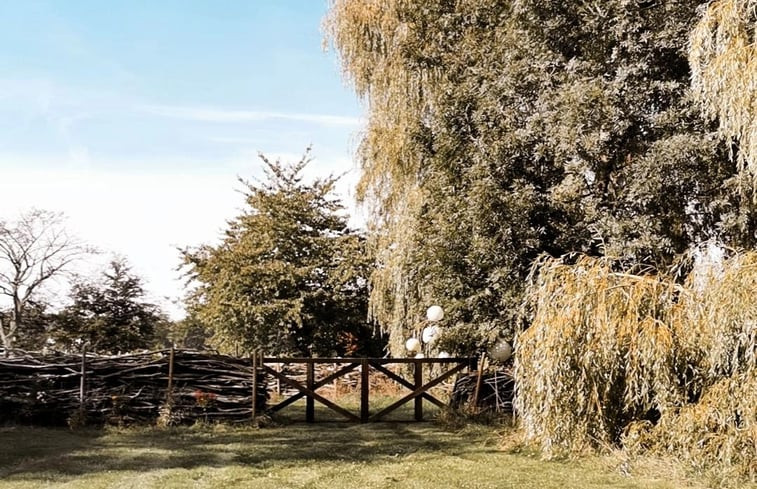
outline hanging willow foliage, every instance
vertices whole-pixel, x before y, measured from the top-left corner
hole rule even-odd
[[[719,132],[725,139],[738,143],[737,162],[752,176],[752,186],[757,186],[757,0],[718,0],[708,5],[690,37],[689,57],[692,73],[692,87],[701,104],[706,115],[719,121]]]
[[[536,265],[536,273],[527,297],[535,312],[531,326],[518,337],[516,367],[518,408],[528,435],[541,441],[546,452],[558,447],[577,449],[596,443],[616,443],[629,420],[638,419],[653,408],[682,401],[684,393],[674,377],[673,344],[679,340],[673,319],[674,301],[680,287],[662,278],[614,272],[610,260],[582,258],[574,265],[568,265],[559,260],[548,259]]]
[[[403,351],[403,338],[412,333],[407,330],[408,318],[422,310],[419,304],[428,303],[428,294],[423,292],[423,283],[408,273],[418,229],[417,217],[425,199],[417,178],[424,164],[421,154],[415,150],[414,132],[428,107],[430,98],[427,92],[434,84],[435,70],[432,65],[408,69],[403,51],[420,47],[414,32],[403,18],[408,10],[418,7],[413,2],[401,0],[333,0],[324,24],[327,37],[338,48],[345,76],[351,80],[358,95],[365,100],[370,108],[369,119],[358,150],[362,172],[357,191],[358,199],[370,207],[373,245],[377,251],[378,266],[371,279],[372,287],[369,315],[380,323],[390,333],[391,351],[397,354]]]
[[[426,92],[434,80],[434,68],[409,69],[401,52],[414,46],[413,31],[402,18],[405,11],[414,7],[413,2],[400,0],[371,0],[357,2],[353,0],[333,0],[329,14],[323,23],[330,42],[338,46],[344,74],[353,83],[358,96],[366,100],[370,108],[369,122],[358,153],[363,161],[363,173],[358,189],[358,198],[381,204],[383,211],[394,209],[405,204],[404,194],[417,183],[416,178],[420,163],[411,143],[412,129],[422,116],[428,98]]]
[[[401,355],[405,351],[404,342],[408,336],[419,337],[420,331],[407,330],[407,318],[416,316],[416,320],[411,322],[419,325],[421,318],[413,306],[420,297],[429,297],[428,291],[423,289],[424,281],[410,274],[403,273],[413,261],[412,252],[413,235],[419,227],[414,210],[422,204],[423,196],[421,189],[417,187],[407,192],[403,206],[398,203],[393,225],[385,227],[378,236],[381,246],[378,252],[377,260],[379,267],[372,275],[372,299],[369,303],[369,317],[380,319],[389,332],[389,350],[395,355]]]
[[[637,450],[672,454],[698,468],[715,470],[721,475],[736,473],[754,480],[757,475],[757,307],[757,253],[737,254],[718,266],[696,267],[681,286],[671,274],[638,275],[617,271],[609,260],[582,258],[570,265],[561,260],[545,259],[536,266],[527,298],[534,311],[532,325],[518,336],[515,373],[517,389],[516,404],[528,436],[541,442],[546,451],[618,444]]]

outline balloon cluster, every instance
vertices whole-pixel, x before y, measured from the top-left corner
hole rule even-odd
[[[422,330],[421,337],[423,344],[431,345],[438,339],[442,332],[442,328],[433,323]],[[421,341],[414,337],[408,339],[405,344],[407,351],[411,354],[415,353],[415,358],[423,358],[422,347]],[[426,315],[428,322],[435,323],[443,319],[444,315],[443,309],[437,305],[433,305],[427,309]],[[448,358],[449,354],[446,352],[439,352],[439,358]]]

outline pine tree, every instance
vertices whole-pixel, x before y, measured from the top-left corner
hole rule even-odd
[[[156,329],[166,321],[158,307],[146,301],[141,278],[134,274],[124,259],[114,259],[102,274],[100,281],[78,280],[73,286],[71,292],[72,303],[66,307],[54,318],[56,343],[70,350],[78,350],[83,347],[101,353],[112,353],[127,352],[152,347]]]

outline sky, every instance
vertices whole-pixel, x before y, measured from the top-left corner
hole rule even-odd
[[[353,158],[364,110],[340,73],[335,53],[324,51],[321,23],[327,8],[327,0],[226,0],[222,2],[179,0],[108,2],[97,0],[28,0],[0,3],[0,219],[12,220],[21,212],[32,207],[65,213],[67,230],[104,252],[96,259],[105,263],[114,255],[124,256],[144,281],[150,299],[161,304],[174,319],[183,315],[178,301],[184,293],[177,248],[216,242],[228,219],[238,214],[243,204],[237,177],[250,180],[263,174],[258,153],[285,160],[298,160],[310,144],[315,158],[306,171],[309,176],[344,175],[337,190],[359,225],[361,218],[353,203],[353,189],[359,175]]]

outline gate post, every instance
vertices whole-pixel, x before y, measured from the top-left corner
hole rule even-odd
[[[312,359],[306,363],[306,387],[311,390],[313,389],[314,385],[314,363]],[[311,395],[307,395],[306,400],[306,422],[310,423],[314,422],[314,399]]]
[[[361,423],[366,423],[369,419],[369,372],[370,366],[367,358],[361,358],[361,413],[360,417]]]
[[[415,360],[414,365],[414,383],[415,389],[420,389],[423,385],[423,364],[421,360]],[[414,405],[415,421],[423,421],[423,400],[422,396],[417,396],[414,400]]]

